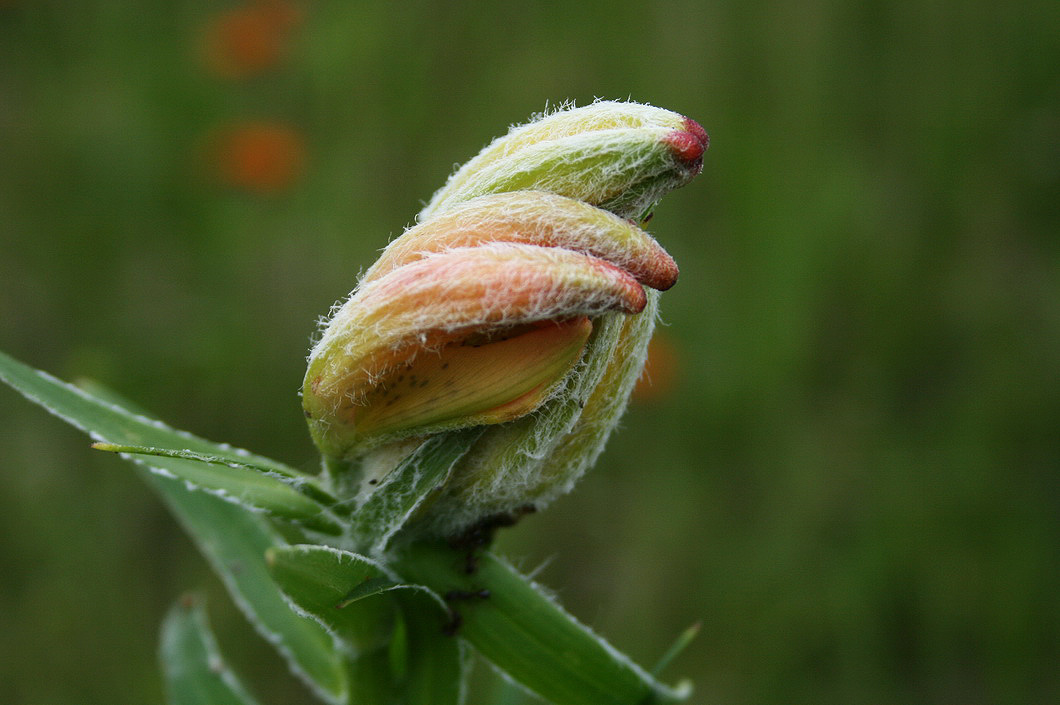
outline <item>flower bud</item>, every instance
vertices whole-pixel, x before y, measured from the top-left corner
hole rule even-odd
[[[464,210],[469,228],[423,224],[396,241],[348,300],[336,312],[312,352],[303,391],[303,404],[315,441],[329,455],[346,457],[391,440],[467,426],[508,421],[536,408],[576,362],[593,327],[588,318],[615,309],[635,314],[647,304],[644,290],[631,273],[602,259],[562,247],[528,244],[510,236],[505,241],[477,242],[478,247],[448,245],[475,243],[489,227],[489,214],[497,205],[492,200]],[[593,232],[582,237],[588,249],[614,231],[635,241],[643,252],[628,263],[650,279],[668,279],[652,269],[669,258],[647,234],[631,235],[629,223],[567,199],[552,198],[566,212],[555,215],[554,221],[580,224]],[[521,219],[513,210],[500,217],[494,234],[530,233],[541,212],[529,208]],[[552,233],[550,238],[521,238],[561,244],[570,232]]]
[[[426,435],[470,426],[490,425],[414,519],[411,532],[451,536],[492,515],[515,514],[528,506],[539,507],[570,489],[599,454],[622,413],[644,361],[657,310],[658,293],[676,282],[677,266],[655,240],[625,217],[644,215],[664,193],[686,183],[700,171],[708,136],[698,124],[673,112],[634,103],[599,102],[583,108],[560,111],[508,132],[456,172],[420,215],[420,221],[389,246],[334,315],[311,352],[303,390],[303,404],[315,442],[327,456],[359,460],[373,479],[389,471]]]
[[[446,185],[436,193],[420,216],[425,219],[458,203],[483,194],[521,190],[548,191],[596,205],[626,217],[637,217],[646,212],[667,192],[684,185],[701,172],[703,154],[709,142],[706,132],[695,122],[676,113],[647,105],[606,101],[599,101],[585,107],[559,111],[516,128],[494,141],[450,177]]]

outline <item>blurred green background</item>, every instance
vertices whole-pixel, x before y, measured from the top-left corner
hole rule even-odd
[[[502,548],[556,590],[566,607],[649,667],[681,629],[700,620],[702,633],[668,672],[696,680],[695,703],[1040,703],[1060,701],[1060,237],[1060,4],[1042,2],[710,2],[599,0],[575,2],[113,2],[0,0],[0,349],[65,378],[96,377],[179,427],[309,467],[315,462],[297,398],[310,334],[321,317],[458,164],[513,123],[561,100],[630,97],[691,115],[713,136],[702,177],[664,200],[649,228],[682,265],[682,281],[663,298],[665,322],[652,376],[598,465],[575,492],[501,537]],[[183,590],[204,590],[225,648],[266,704],[308,702],[308,696],[242,621],[185,537],[125,463],[88,450],[87,439],[5,389],[0,394],[0,703],[160,703],[154,652],[160,615]],[[470,705],[495,703],[484,689]]]

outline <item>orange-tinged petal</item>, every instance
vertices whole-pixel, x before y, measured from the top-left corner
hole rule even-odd
[[[646,286],[662,290],[668,289],[677,281],[678,269],[673,259],[650,235],[630,221],[581,201],[540,191],[517,191],[479,197],[453,207],[440,215],[411,228],[390,244],[373,267],[367,272],[363,281],[368,282],[431,253],[458,247],[472,247],[491,242],[506,242],[563,248],[592,255],[624,269]]]
[[[481,345],[452,343],[436,351],[422,352],[412,360],[393,369],[362,397],[359,403],[350,402],[339,412],[337,421],[355,436],[379,436],[413,429],[416,434],[457,425],[461,426],[504,422],[528,413],[540,405],[553,385],[564,376],[578,359],[593,326],[586,317],[555,324],[549,323],[517,336]]]
[[[568,250],[519,244],[495,243],[473,248],[459,248],[426,256],[363,285],[335,314],[311,355],[303,390],[303,404],[316,438],[334,452],[337,445],[345,452],[372,440],[361,435],[415,433],[420,423],[442,423],[441,418],[452,420],[460,397],[449,397],[430,410],[429,395],[410,407],[398,406],[397,422],[382,411],[357,411],[354,407],[386,405],[383,386],[396,383],[397,370],[406,364],[429,365],[429,354],[455,360],[476,359],[475,347],[460,351],[459,342],[489,343],[481,348],[485,356],[496,354],[510,392],[499,393],[501,381],[475,380],[476,373],[468,364],[458,367],[468,373],[459,383],[471,385],[474,410],[465,409],[465,425],[496,423],[530,411],[545,398],[532,394],[513,406],[504,406],[548,383],[559,381],[582,348],[562,335],[551,339],[543,332],[524,332],[520,327],[541,322],[568,320],[614,310],[635,313],[645,306],[645,291],[629,273],[602,260]],[[495,341],[512,331],[531,349],[521,352]],[[348,425],[360,440],[351,441]],[[328,437],[341,438],[340,442],[327,442]],[[535,340],[543,350],[532,350]]]

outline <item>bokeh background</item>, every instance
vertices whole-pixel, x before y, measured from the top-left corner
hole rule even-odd
[[[140,2],[0,1],[0,348],[64,378],[97,378],[179,427],[309,467],[315,462],[296,397],[314,325],[453,169],[508,126],[560,101],[628,97],[690,114],[713,136],[702,177],[663,201],[650,228],[683,267],[680,284],[667,294],[650,376],[598,466],[573,493],[501,537],[501,548],[555,590],[569,609],[649,667],[681,629],[699,621],[701,634],[667,672],[696,680],[695,703],[1040,703],[1060,701],[1060,431],[1060,6],[1054,1],[786,1],[372,2],[265,0]],[[86,439],[7,390],[0,394],[0,703],[161,703],[154,652],[161,614],[186,589],[205,591],[224,648],[266,704],[308,702],[308,696],[243,622],[193,548],[126,464],[88,449]],[[470,705],[500,703],[484,671]]]

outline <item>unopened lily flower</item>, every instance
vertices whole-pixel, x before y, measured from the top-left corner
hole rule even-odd
[[[361,462],[363,494],[429,435],[475,426],[488,426],[417,521],[428,534],[453,535],[486,518],[539,507],[568,490],[598,455],[621,414],[642,367],[655,317],[658,293],[676,283],[677,265],[653,238],[627,217],[644,215],[665,192],[690,180],[700,170],[707,135],[697,123],[669,111],[631,103],[598,102],[584,108],[564,110],[512,130],[455,173],[421,214],[419,222],[390,244],[347,300],[337,308],[311,352],[303,389],[303,405],[313,439],[327,457]]]
[[[333,318],[312,355],[303,400],[317,442],[331,455],[344,456],[396,439],[455,428],[508,421],[536,409],[579,358],[593,327],[590,319],[611,310],[638,314],[647,304],[642,282],[666,289],[676,281],[677,265],[647,233],[629,222],[588,204],[542,192],[516,192],[481,197],[413,228],[392,244]]]
[[[581,108],[562,110],[512,129],[508,134],[493,141],[452,176],[421,213],[421,220],[467,199],[488,193],[529,189],[548,191],[581,200],[627,217],[640,217],[668,192],[686,184],[702,170],[702,157],[710,142],[705,130],[696,122],[679,114],[648,105],[625,102],[600,101]]]

